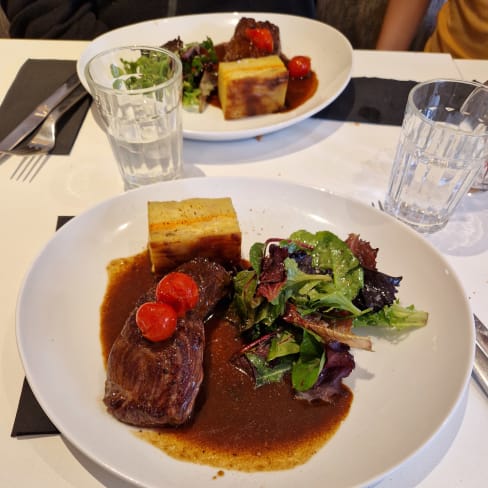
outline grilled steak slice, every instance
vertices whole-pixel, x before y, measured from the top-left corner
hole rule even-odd
[[[109,412],[122,422],[142,427],[152,427],[182,424],[190,418],[203,376],[203,360],[205,340],[203,320],[210,314],[217,303],[226,295],[230,282],[230,274],[221,266],[204,258],[196,258],[180,266],[176,270],[192,276],[199,288],[199,300],[195,308],[178,320],[176,331],[169,339],[159,342],[152,342],[144,338],[136,324],[135,317],[138,306],[147,301],[155,301],[155,286],[142,296],[128,318],[119,336],[115,341],[109,355],[104,400]]]
[[[281,55],[281,47],[279,27],[268,21],[256,21],[255,19],[243,17],[237,24],[232,38],[225,45],[225,53],[223,61],[234,61],[246,58],[254,58],[272,55]],[[249,29],[266,29],[270,31],[273,39],[273,48],[272,52],[262,50],[251,42],[246,32]]]

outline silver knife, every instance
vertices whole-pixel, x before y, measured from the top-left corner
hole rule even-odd
[[[476,341],[478,345],[486,356],[488,359],[488,329],[475,314],[473,314],[475,323],[476,335]]]
[[[12,131],[0,142],[0,152],[5,151],[10,151],[34,130],[38,127],[53,109],[57,105],[70,93],[81,84],[77,74],[72,74],[68,79],[40,104]]]
[[[488,396],[488,329],[480,320],[476,315],[474,315],[476,334],[476,342],[475,359],[473,369],[473,373],[483,390]]]

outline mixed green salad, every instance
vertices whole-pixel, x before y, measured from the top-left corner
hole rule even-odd
[[[134,61],[129,61],[124,59],[120,59],[121,65],[111,64],[110,69],[112,75],[115,79],[113,83],[113,88],[118,89],[122,89],[133,90],[147,88],[163,83],[169,79],[172,75],[173,69],[171,65],[171,59],[163,53],[155,51],[146,51],[142,50],[139,58]]]
[[[217,88],[218,72],[218,59],[212,39],[208,37],[203,41],[184,44],[179,37],[161,46],[179,55],[182,64],[183,74],[183,92],[182,99],[184,108],[191,111],[203,112],[210,94]],[[120,65],[111,64],[110,69],[114,78],[113,87],[117,89],[124,88],[130,90],[145,88],[159,84],[169,79],[171,72],[171,60],[163,54],[152,51],[142,51],[141,56],[133,62],[120,58]]]
[[[183,72],[183,107],[188,110],[202,112],[206,106],[208,98],[213,91],[217,88],[218,74],[218,58],[214,43],[209,36],[201,42],[184,43],[179,37],[164,44],[163,47],[179,55],[182,64]]]
[[[329,401],[338,390],[342,380],[356,367],[349,348],[372,349],[370,337],[353,333],[352,329],[366,326],[387,327],[399,329],[425,326],[429,313],[416,309],[414,305],[402,306],[396,296],[401,277],[393,277],[378,271],[376,258],[379,251],[355,234],[350,234],[345,241],[330,231],[310,232],[300,229],[285,239],[271,239],[253,244],[249,255],[250,267],[235,274],[234,283],[234,296],[227,316],[239,329],[247,344],[234,359],[234,364],[254,378],[256,386],[282,380],[289,373],[296,397],[313,401],[318,399]]]

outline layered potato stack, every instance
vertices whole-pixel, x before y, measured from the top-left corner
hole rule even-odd
[[[195,198],[178,201],[167,201],[163,202],[153,201],[148,201],[148,227],[149,233],[148,246],[153,272],[159,274],[171,269],[197,256],[209,258],[224,265],[234,264],[238,265],[241,259],[241,232],[236,214],[230,198]]]
[[[231,62],[220,62],[218,74],[218,93],[225,119],[236,119],[249,116],[267,114],[276,112],[284,107],[289,74],[282,60],[276,55],[257,58],[248,58]]]

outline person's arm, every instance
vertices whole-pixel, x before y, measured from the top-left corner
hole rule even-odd
[[[382,26],[376,45],[376,49],[383,50],[408,50],[412,42],[424,16],[430,4],[430,0],[389,0],[386,10]]]
[[[72,39],[91,39],[99,34],[108,30],[106,25],[98,19],[98,9],[109,2],[101,0],[0,0],[3,9],[10,23],[10,37],[25,38],[48,38],[53,39],[57,38]]]

